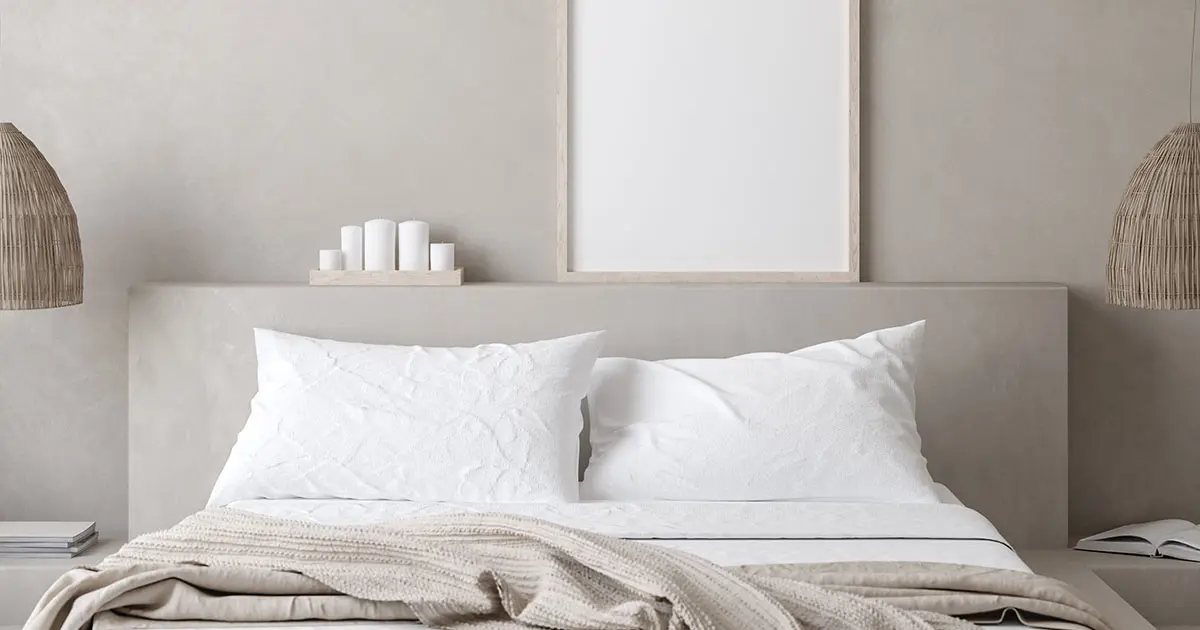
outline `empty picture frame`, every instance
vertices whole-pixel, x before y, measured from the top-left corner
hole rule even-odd
[[[567,282],[855,282],[859,281],[859,0],[558,0],[558,277]]]

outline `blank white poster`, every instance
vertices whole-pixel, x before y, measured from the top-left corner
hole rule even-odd
[[[851,185],[851,2],[847,0],[571,0],[569,21],[569,88],[568,271],[577,272],[857,272],[852,254]]]

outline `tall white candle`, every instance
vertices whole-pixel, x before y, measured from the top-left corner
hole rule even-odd
[[[386,219],[377,219],[366,222],[364,233],[364,254],[365,270],[370,271],[396,271],[397,226],[394,221]]]
[[[340,271],[344,269],[342,251],[340,250],[320,250],[319,255],[319,270],[324,271]]]
[[[407,221],[398,225],[399,255],[399,270],[404,271],[429,271],[429,225],[422,221]]]
[[[344,269],[350,271],[363,271],[363,227],[356,225],[342,227],[341,232],[341,247]]]
[[[430,245],[430,269],[433,271],[453,271],[455,268],[455,245],[452,243],[436,243]]]

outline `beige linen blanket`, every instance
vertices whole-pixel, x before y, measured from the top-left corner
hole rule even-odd
[[[1057,581],[1020,573],[947,565],[885,563],[841,565],[777,565],[728,570],[684,553],[566,528],[522,516],[469,514],[403,521],[385,525],[339,527],[276,519],[228,508],[200,512],[171,529],[138,538],[94,569],[80,568],[66,574],[43,596],[24,630],[88,629],[96,617],[233,622],[372,620],[418,620],[433,628],[507,629],[532,627],[568,630],[958,630],[975,626],[947,615],[970,615],[1012,608],[1068,622],[1093,630],[1108,630],[1097,612]]]

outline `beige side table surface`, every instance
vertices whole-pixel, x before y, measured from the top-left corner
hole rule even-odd
[[[1200,563],[1157,558],[1063,550],[1021,552],[1022,558],[1038,573],[1063,580],[1080,590],[1082,595],[1108,617],[1115,630],[1200,630]]]

